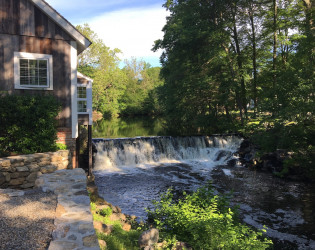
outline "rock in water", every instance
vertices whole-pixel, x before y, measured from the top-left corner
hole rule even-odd
[[[146,231],[141,234],[138,241],[140,249],[141,248],[145,247],[150,246],[148,247],[152,246],[158,242],[159,237],[159,233],[158,229],[153,228]]]

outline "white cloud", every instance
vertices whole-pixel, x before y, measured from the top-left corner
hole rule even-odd
[[[108,0],[104,1],[96,0],[45,0],[50,4],[68,20],[75,25],[79,24],[88,23],[109,48],[118,48],[123,52],[122,59],[129,59],[132,57],[141,58],[149,63],[153,66],[157,66],[161,52],[151,52],[154,41],[163,37],[162,29],[166,22],[167,11],[161,6],[164,1],[158,0],[126,0]],[[140,5],[144,7],[135,7]],[[156,3],[152,5],[153,1]]]
[[[123,51],[123,59],[128,59],[132,57],[141,58],[145,59],[150,57],[154,57],[156,58],[160,56],[160,52],[155,53],[151,51],[155,40],[163,38],[163,32],[161,31],[166,22],[167,11],[159,5],[154,7],[130,9],[126,9],[103,14],[87,21],[91,27],[98,35],[103,40],[105,44],[111,48],[117,48]]]
[[[92,0],[86,1],[88,0],[66,0],[68,1],[62,0],[46,0],[48,3],[56,9],[61,9],[65,11],[72,10],[82,10],[99,8],[104,9],[109,8],[123,4],[127,1],[125,0],[105,0],[107,1]]]

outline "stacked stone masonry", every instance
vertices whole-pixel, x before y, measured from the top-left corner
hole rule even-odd
[[[54,222],[55,226],[55,229],[52,234],[52,240],[48,249],[49,250],[63,250],[67,249],[80,250],[100,250],[100,249],[93,223],[93,218],[90,206],[90,199],[87,190],[87,182],[86,175],[83,169],[66,170],[60,170],[50,174],[43,174],[36,182],[36,187],[40,188],[45,192],[54,192],[57,196],[57,202],[56,217]]]
[[[34,187],[36,180],[43,174],[52,173],[58,170],[71,168],[71,156],[69,150],[61,150],[56,152],[42,153],[33,154],[29,155],[25,155],[13,156],[4,158],[0,158],[0,188],[6,188],[25,189]]]

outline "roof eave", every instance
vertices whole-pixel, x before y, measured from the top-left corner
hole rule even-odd
[[[83,35],[68,21],[52,7],[46,2],[43,0],[31,0],[34,4],[47,14],[50,18],[65,30],[68,34],[74,38],[74,39],[78,44],[78,55],[82,52],[92,44],[87,38]]]

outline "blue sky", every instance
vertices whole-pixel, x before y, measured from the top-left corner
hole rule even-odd
[[[88,23],[109,48],[118,48],[123,52],[120,56],[121,59],[129,59],[133,57],[144,60],[154,66],[160,66],[159,59],[161,51],[155,52],[151,51],[154,41],[163,37],[162,29],[166,21],[167,11],[161,6],[166,2],[163,0],[65,0],[45,0],[74,25]]]

